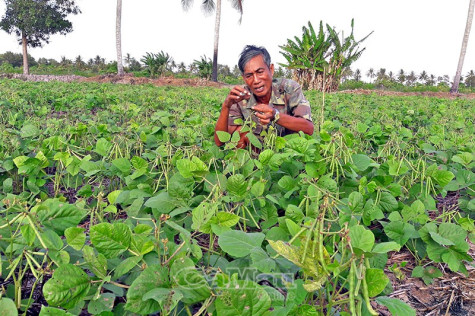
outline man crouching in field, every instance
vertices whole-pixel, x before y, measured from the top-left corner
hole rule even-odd
[[[288,79],[273,79],[274,67],[270,60],[270,56],[266,48],[247,45],[241,53],[238,65],[246,86],[235,86],[230,92],[223,103],[220,115],[215,127],[215,143],[219,146],[223,145],[217,135],[216,131],[224,131],[231,134],[242,129],[244,123],[250,119],[255,122],[252,131],[258,138],[262,131],[267,128],[269,124],[273,123],[279,136],[284,136],[291,133],[302,131],[309,135],[313,134],[314,128],[311,117],[310,104],[305,98],[298,83]],[[240,133],[239,148],[247,147],[249,143],[247,132]]]

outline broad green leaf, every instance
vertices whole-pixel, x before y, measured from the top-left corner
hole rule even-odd
[[[31,246],[34,242],[36,238],[36,234],[32,227],[29,225],[24,225],[20,227],[22,235],[27,243],[27,244]]]
[[[95,152],[104,157],[108,155],[113,146],[111,143],[104,138],[100,138],[97,142],[96,145]]]
[[[216,133],[218,137],[219,140],[224,143],[229,141],[231,139],[231,135],[227,132],[223,131],[216,131]]]
[[[38,136],[40,133],[40,131],[35,125],[31,124],[27,124],[23,126],[20,131],[20,135],[22,138],[26,138]]]
[[[270,161],[270,160],[274,154],[274,151],[270,149],[266,149],[260,153],[259,156],[258,160],[264,165],[267,165]]]
[[[80,222],[86,215],[87,212],[73,205],[63,202],[61,202],[57,199],[49,199],[45,201],[36,209],[39,219],[44,226],[53,230],[60,235],[63,235],[65,229],[72,227],[77,226]]]
[[[415,233],[415,229],[414,226],[408,223],[404,223],[400,221],[394,221],[387,224],[384,228],[384,230],[387,236],[398,243],[402,246],[409,240],[409,238],[413,237]]]
[[[252,249],[256,247],[260,247],[265,237],[265,235],[261,233],[246,233],[237,229],[236,231],[232,231],[224,232],[219,238],[218,243],[222,250],[234,257],[243,257],[249,255]]]
[[[135,257],[130,257],[121,262],[116,268],[114,272],[114,278],[116,279],[127,273],[135,267],[142,260],[143,256],[133,256]]]
[[[454,177],[455,177],[453,173],[449,171],[436,169],[432,175],[433,179],[442,187],[444,187],[451,182]]]
[[[102,254],[100,252],[97,256],[92,247],[86,245],[82,250],[84,259],[88,264],[89,266],[89,270],[93,273],[99,278],[103,279],[106,278],[107,274],[107,261],[106,257]]]
[[[174,289],[160,288],[156,288],[149,291],[143,296],[143,300],[147,300],[152,299],[159,303],[162,312],[169,314],[183,298],[183,295],[180,290]]]
[[[12,193],[13,191],[13,182],[12,178],[8,178],[3,181],[3,192],[6,193]]]
[[[415,310],[410,307],[410,306],[398,299],[382,296],[376,298],[376,302],[388,308],[392,315],[397,316],[415,316],[416,314]]]
[[[358,169],[360,171],[364,171],[370,166],[371,162],[370,158],[366,155],[362,154],[353,154],[352,157],[353,162]]]
[[[217,298],[215,303],[217,314],[221,316],[234,316],[238,315],[245,316],[249,316],[262,315],[269,310],[271,303],[271,299],[265,290],[257,284],[251,281],[243,281],[239,280],[237,281],[232,281],[223,288]]]
[[[330,174],[329,174],[321,177],[317,182],[317,186],[321,188],[325,189],[331,192],[336,192],[338,191],[338,187],[336,181],[332,179]]]
[[[242,174],[234,174],[229,177],[227,181],[227,185],[226,186],[229,193],[235,196],[240,197],[244,196],[247,192],[247,189],[248,183],[245,178]]]
[[[182,301],[186,304],[193,304],[204,300],[211,296],[211,291],[207,282],[203,275],[199,272],[190,258],[186,257],[182,257],[175,260],[171,266],[170,271],[170,278],[175,288],[176,286],[183,295]]]
[[[381,243],[377,243],[374,247],[372,251],[374,253],[386,253],[390,251],[399,251],[401,247],[398,243],[394,242],[383,242]]]
[[[349,197],[349,205],[348,205],[352,211],[353,212],[361,212],[363,208],[364,204],[364,199],[362,194],[358,192],[352,192]]]
[[[455,244],[451,241],[445,238],[444,238],[437,233],[435,232],[429,232],[430,235],[434,241],[441,245],[448,246],[453,245]]]
[[[110,204],[114,204],[117,198],[120,194],[123,191],[121,190],[117,190],[110,192],[107,197],[108,200]]]
[[[365,252],[371,252],[372,249],[374,244],[375,240],[374,234],[369,230],[365,229],[362,225],[357,225],[350,227],[350,234],[351,244],[353,248],[356,248],[360,249]]]
[[[258,180],[252,185],[251,189],[251,193],[256,197],[261,197],[263,194],[265,189],[266,181],[264,180]]]
[[[129,160],[125,158],[118,158],[114,160],[113,159],[112,163],[119,171],[125,175],[129,175],[131,170],[131,164]]]
[[[286,175],[279,179],[278,184],[280,187],[286,191],[290,191],[294,189],[296,187],[297,183],[297,181],[293,178],[287,175]]]
[[[175,200],[172,198],[170,196],[167,192],[163,191],[157,195],[148,199],[145,203],[144,205],[151,208],[156,210],[161,214],[166,214],[172,211],[176,206]]]
[[[160,307],[159,303],[155,300],[150,298],[145,300],[144,297],[148,292],[157,288],[169,288],[170,284],[168,276],[168,267],[164,267],[160,264],[148,266],[132,283],[126,294],[127,302],[124,308],[128,311],[142,315],[147,315],[155,313],[159,311]]]
[[[398,209],[398,204],[396,200],[390,193],[386,192],[382,192],[379,204],[384,211],[388,212],[392,212]]]
[[[112,224],[108,223],[101,223],[96,225],[95,225],[90,228],[90,238],[92,243],[99,252],[103,254],[107,258],[113,258],[117,256],[128,249],[131,239],[131,233],[130,228],[126,225],[122,223],[116,223]]]
[[[47,281],[43,287],[43,295],[49,305],[55,307],[59,306],[68,309],[72,308],[82,301],[87,294],[90,288],[90,280],[87,274],[80,268],[71,264],[65,264],[57,268],[54,272],[52,278]]]
[[[194,230],[198,230],[207,233],[211,233],[209,226],[205,232],[203,229],[204,225],[216,214],[218,206],[216,203],[211,204],[207,202],[203,202],[192,210],[192,224],[191,228]]]
[[[268,254],[261,247],[257,247],[252,249],[250,255],[252,262],[252,266],[256,268],[261,272],[266,273],[270,273],[275,270],[276,264],[276,263],[274,259],[270,258]]]
[[[86,234],[84,233],[85,229],[84,228],[76,227],[70,227],[65,230],[64,234],[66,238],[67,243],[75,250],[79,250],[83,247],[86,240]]]
[[[39,314],[39,316],[74,316],[74,315],[64,310],[52,307],[48,307],[43,305]]]
[[[87,311],[91,314],[96,315],[100,314],[104,312],[110,312],[114,306],[115,296],[116,298],[115,294],[111,293],[103,293],[96,299],[92,299],[94,300],[89,301]]]
[[[16,316],[18,315],[18,311],[14,302],[10,298],[4,297],[2,298],[0,298],[0,315],[5,316]]]
[[[369,297],[374,297],[380,294],[384,289],[388,283],[389,279],[385,274],[383,270],[370,268],[366,270],[365,277],[367,284]]]

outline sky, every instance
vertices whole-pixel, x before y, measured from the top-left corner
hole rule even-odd
[[[375,32],[360,46],[366,48],[361,57],[352,66],[353,71],[358,68],[365,74],[370,67],[376,71],[381,68],[398,73],[400,69],[419,73],[425,70],[428,74],[454,76],[458,62],[467,16],[469,0],[324,0],[244,0],[242,21],[239,25],[239,14],[232,8],[229,0],[222,0],[222,8],[218,62],[234,67],[244,46],[250,44],[267,47],[273,61],[276,65],[285,62],[279,47],[295,36],[301,37],[302,29],[310,21],[316,29],[321,20],[346,35],[351,32],[351,19],[354,19],[354,33],[357,41],[373,31]],[[183,61],[187,65],[205,55],[212,58],[215,20],[214,15],[205,15],[201,9],[201,0],[194,1],[193,7],[186,12],[182,9],[180,0],[123,0],[122,21],[122,52],[124,56],[128,53],[138,60],[147,52],[156,53],[163,51],[172,56],[177,64]],[[30,48],[29,53],[37,59],[41,57],[59,59],[63,56],[73,60],[80,54],[84,61],[99,55],[109,61],[116,60],[115,30],[116,0],[75,0],[83,13],[69,18],[73,24],[73,32],[66,35],[52,35],[49,43],[40,48]],[[0,30],[0,54],[7,51],[22,52],[15,35]],[[475,35],[472,31],[465,59],[462,75],[475,68]],[[0,17],[5,13],[5,2],[0,0]]]

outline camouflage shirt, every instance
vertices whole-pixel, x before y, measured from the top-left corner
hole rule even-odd
[[[303,94],[300,85],[296,82],[292,80],[283,78],[273,79],[272,86],[272,93],[269,105],[275,108],[281,113],[290,115],[296,117],[300,117],[312,122],[310,105]],[[228,125],[241,125],[249,118],[254,121],[256,126],[253,130],[254,135],[259,135],[266,128],[259,123],[259,120],[253,113],[252,107],[258,105],[254,95],[252,93],[249,100],[244,100],[231,106],[228,121]],[[274,124],[279,136],[284,136],[294,132],[283,127],[276,123],[270,123]]]

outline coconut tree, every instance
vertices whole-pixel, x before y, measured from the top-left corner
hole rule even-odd
[[[370,82],[371,84],[372,80],[376,75],[373,68],[370,68],[367,73],[366,75],[370,78]]]
[[[406,80],[406,75],[404,70],[402,69],[400,69],[397,79],[398,79],[399,83],[404,84],[405,80]]]
[[[122,0],[117,0],[116,17],[116,39],[117,61],[118,76],[123,76],[124,74],[124,69],[122,60],[121,39],[121,18],[122,4]]]
[[[361,79],[362,74],[361,73],[360,69],[356,69],[354,73],[354,80],[356,81],[360,81]]]
[[[457,69],[453,84],[450,90],[451,93],[458,93],[458,91],[464,60],[468,41],[472,23],[475,4],[475,0],[470,0],[468,13],[467,17],[466,26],[463,39],[462,44],[459,60]]]
[[[202,7],[205,13],[209,13],[216,12],[215,22],[214,39],[213,65],[212,74],[212,80],[217,82],[218,66],[218,54],[219,38],[219,34],[221,15],[221,0],[213,1],[215,0],[202,0]],[[233,7],[239,12],[241,16],[239,20],[239,24],[241,22],[243,11],[243,0],[230,0]],[[182,6],[184,10],[188,10],[194,2],[193,0],[181,0]]]

